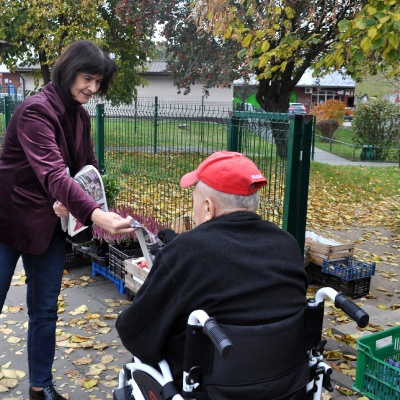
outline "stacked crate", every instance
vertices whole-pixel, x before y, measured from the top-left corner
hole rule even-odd
[[[354,243],[345,244],[341,243],[325,238],[318,236],[316,240],[310,237],[306,237],[305,243],[307,247],[307,254],[309,259],[313,264],[318,265],[322,267],[324,260],[328,260],[330,261],[339,259],[343,259],[354,255]]]
[[[375,263],[367,263],[353,259],[354,251],[354,243],[346,244],[340,243],[308,232],[308,236],[306,236],[306,250],[310,263],[307,267],[307,270],[310,283],[315,283],[322,286],[329,286],[353,299],[359,298],[369,294],[371,278],[375,273]]]

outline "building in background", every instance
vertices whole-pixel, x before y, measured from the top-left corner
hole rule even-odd
[[[148,86],[141,86],[137,87],[138,97],[158,97],[170,101],[175,102],[215,104],[223,105],[232,108],[233,102],[233,85],[229,88],[213,88],[209,89],[210,96],[204,96],[202,85],[192,85],[190,93],[186,95],[178,94],[178,88],[174,86],[172,77],[167,71],[167,63],[163,60],[156,60],[151,62],[149,69],[140,75],[148,82]],[[3,81],[12,82],[19,91],[20,95],[25,97],[39,90],[35,85],[33,71],[39,67],[18,67],[15,74],[11,74],[4,65],[0,65],[0,77],[3,76]],[[39,85],[42,86],[43,81],[39,79]],[[6,93],[8,86],[3,88]]]
[[[307,112],[318,105],[332,99],[342,101],[346,107],[354,107],[355,103],[355,81],[348,76],[337,72],[331,73],[323,77],[312,77],[312,70],[307,69],[291,94],[290,103],[301,103],[305,105]],[[235,96],[235,103],[241,102],[251,104],[257,108],[259,105],[256,99],[256,93],[258,84],[258,80],[252,79],[249,83],[245,84],[240,80],[234,82],[235,88],[234,92]]]
[[[21,81],[22,79],[18,72],[12,73],[3,65],[1,63],[0,68],[0,92],[2,97],[8,95],[6,96],[11,96],[17,99],[17,98],[21,99],[23,96],[23,86]]]

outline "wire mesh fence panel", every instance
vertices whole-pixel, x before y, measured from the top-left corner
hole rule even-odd
[[[258,212],[263,217],[281,226],[283,214],[283,204],[287,167],[286,158],[278,156],[278,151],[275,142],[275,138],[279,138],[284,148],[288,147],[289,119],[272,113],[251,113],[249,118],[243,118],[241,125],[241,133],[242,137],[239,141],[239,146],[238,150],[246,155],[254,161],[262,172],[268,181],[268,185],[264,187],[260,190],[260,204]]]
[[[232,116],[231,107],[213,105],[158,102],[153,99],[140,100],[131,106],[113,107],[106,105],[104,109],[105,119],[105,160],[106,172],[117,179],[122,188],[115,204],[132,207],[132,212],[152,215],[160,220],[164,226],[169,226],[176,218],[191,214],[192,205],[191,190],[180,188],[179,183],[181,176],[197,167],[206,157],[214,152],[228,149],[229,124]],[[281,225],[283,211],[283,199],[286,174],[286,160],[277,156],[273,129],[278,125],[282,131],[287,133],[289,127],[288,120],[271,119],[272,118],[252,118],[241,122],[239,132],[239,151],[245,154],[255,162],[269,181],[269,185],[260,191],[260,204],[259,213],[264,218]],[[93,121],[94,131],[98,121]],[[95,115],[94,111],[90,110],[90,115]]]

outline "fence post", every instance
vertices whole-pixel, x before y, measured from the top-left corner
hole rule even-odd
[[[157,149],[158,131],[158,98],[159,97],[155,96],[155,100],[154,117],[154,136],[153,153],[155,154],[157,153]]]
[[[104,108],[104,104],[97,104],[96,107],[96,156],[98,163],[100,174],[104,174],[105,172],[104,147],[104,135],[105,131]]]
[[[240,152],[239,140],[240,122],[240,118],[233,114],[232,119],[231,117],[228,121],[228,137],[227,150],[229,151],[233,151]]]
[[[312,141],[311,156],[311,160],[314,161],[315,155],[315,151],[316,133],[316,118],[313,118]]]
[[[311,146],[314,118],[310,115],[294,115],[290,124],[287,163],[286,181],[284,199],[284,210],[282,227],[295,237],[303,255],[306,225],[309,182],[310,158]]]
[[[9,123],[11,118],[11,105],[10,98],[9,96],[5,96],[4,98],[4,102],[5,124],[5,129],[7,129]]]

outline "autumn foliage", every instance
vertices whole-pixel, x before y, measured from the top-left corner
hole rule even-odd
[[[327,120],[333,120],[337,121],[341,126],[343,122],[346,110],[345,105],[342,101],[336,100],[330,99],[332,100],[328,100],[324,103],[319,104],[318,106],[310,110],[310,114],[316,115],[317,122]]]

